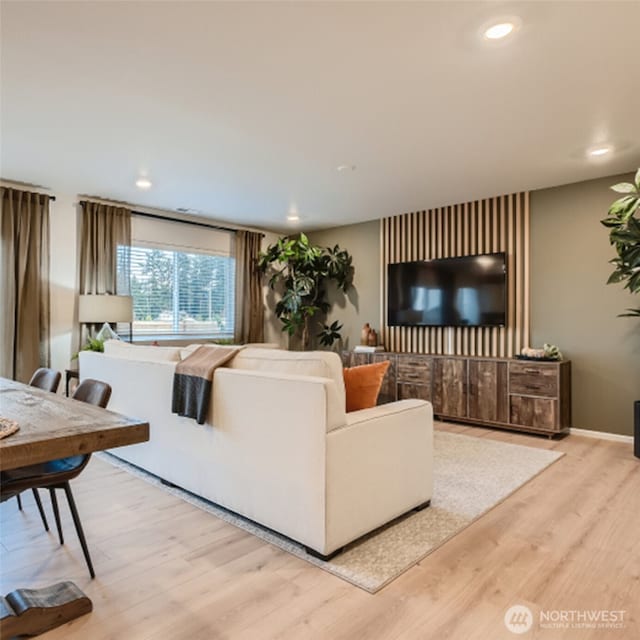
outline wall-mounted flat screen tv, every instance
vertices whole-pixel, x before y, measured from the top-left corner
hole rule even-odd
[[[387,320],[389,326],[504,326],[506,321],[507,279],[505,253],[493,253],[452,258],[388,264],[388,297]]]

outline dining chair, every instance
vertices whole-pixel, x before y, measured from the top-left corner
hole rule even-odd
[[[61,373],[53,369],[43,367],[36,370],[29,381],[29,385],[49,392],[56,393],[58,389],[61,379]],[[46,531],[49,531],[48,523],[37,488],[32,489],[34,499],[36,503],[43,524]],[[16,494],[16,499],[18,504],[18,508],[22,511],[22,502],[20,494]]]
[[[70,485],[70,480],[76,478],[88,464],[91,454],[82,454],[3,472],[3,479],[0,497],[2,501],[27,489],[49,488],[60,544],[64,544],[63,534],[56,493],[57,488],[64,490],[75,527],[91,578],[95,578],[95,574],[84,533]],[[91,379],[84,379],[76,389],[73,395],[73,399],[106,408],[111,395],[111,387],[106,383]]]

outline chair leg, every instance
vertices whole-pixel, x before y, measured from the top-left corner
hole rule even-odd
[[[38,508],[45,530],[45,531],[49,532],[49,526],[37,488],[32,489],[34,499]]]
[[[18,505],[19,510],[22,511],[22,503],[20,495],[21,494],[17,494],[16,497]]]
[[[51,487],[49,489],[51,502],[53,507],[54,515],[57,527],[60,544],[63,545],[64,541],[63,533],[60,516],[55,488]]]
[[[89,552],[80,520],[70,486],[69,482],[65,482],[63,486],[71,512],[76,530],[78,535],[91,578],[95,578],[95,574]]]

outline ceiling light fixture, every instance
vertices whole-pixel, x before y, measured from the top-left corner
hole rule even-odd
[[[147,190],[151,188],[152,184],[152,182],[147,178],[145,177],[141,177],[137,179],[135,183],[138,188],[143,190]]]
[[[600,145],[590,149],[587,154],[592,157],[600,157],[606,155],[612,151],[612,147],[609,145]]]
[[[513,32],[516,26],[513,22],[502,22],[500,23],[494,24],[486,29],[484,32],[484,38],[491,40],[498,40],[504,38]]]
[[[356,167],[355,165],[344,164],[337,166],[337,171],[340,172],[344,172],[349,170],[351,171],[355,171]]]
[[[298,214],[296,213],[291,213],[287,215],[287,221],[292,222],[296,222],[300,219]]]

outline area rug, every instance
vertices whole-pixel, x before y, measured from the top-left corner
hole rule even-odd
[[[307,554],[302,546],[287,538],[179,488],[164,486],[158,478],[109,454],[99,454],[100,458],[114,464],[209,513],[345,580],[371,593],[375,593],[502,501],[561,457],[563,453],[445,432],[436,431],[434,435],[434,494],[430,507],[397,520],[348,546],[344,552],[326,563]]]

